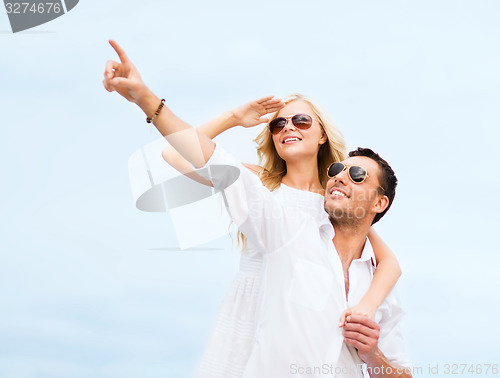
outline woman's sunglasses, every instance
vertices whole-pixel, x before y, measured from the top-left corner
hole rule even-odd
[[[328,176],[331,178],[336,176],[348,168],[348,175],[350,179],[353,183],[360,184],[365,181],[368,176],[367,171],[363,168],[359,166],[347,166],[342,163],[337,162],[330,165],[328,169]],[[379,185],[377,186],[384,191],[386,190]]]
[[[283,130],[289,119],[296,128],[304,130],[310,128],[313,122],[313,118],[306,114],[297,114],[293,116],[283,117],[278,117],[274,119],[269,122],[269,128],[271,133],[277,134]]]

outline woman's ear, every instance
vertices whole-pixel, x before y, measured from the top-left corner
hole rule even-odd
[[[325,143],[328,139],[328,137],[325,131],[323,129],[323,133],[319,141],[319,145],[320,143],[321,145]]]

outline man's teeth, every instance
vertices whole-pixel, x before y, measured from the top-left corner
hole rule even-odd
[[[340,196],[347,198],[347,196],[342,192],[338,190],[332,190],[331,195],[335,195]]]
[[[293,137],[292,138],[288,138],[283,141],[283,143],[293,142],[295,141],[299,141],[300,139]]]

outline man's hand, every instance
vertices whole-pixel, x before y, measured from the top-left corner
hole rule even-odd
[[[367,364],[368,369],[373,369],[374,373],[370,373],[370,377],[377,378],[397,377],[404,378],[411,378],[412,374],[409,370],[401,366],[391,363],[378,347],[378,342],[380,334],[380,326],[368,317],[361,315],[350,315],[346,318],[347,322],[344,326],[343,334],[345,343],[356,348],[359,356],[363,362]]]
[[[380,326],[375,322],[366,316],[353,314],[347,317],[343,333],[345,343],[351,345],[357,349],[358,355],[365,363],[369,364],[378,350],[378,341],[380,333]]]

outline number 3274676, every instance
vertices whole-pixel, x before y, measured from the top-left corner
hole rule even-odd
[[[16,14],[39,13],[37,14],[46,13],[53,13],[58,14],[62,12],[61,5],[60,3],[46,2],[39,3],[23,2],[15,2],[11,3],[7,3],[5,4],[8,14]]]

